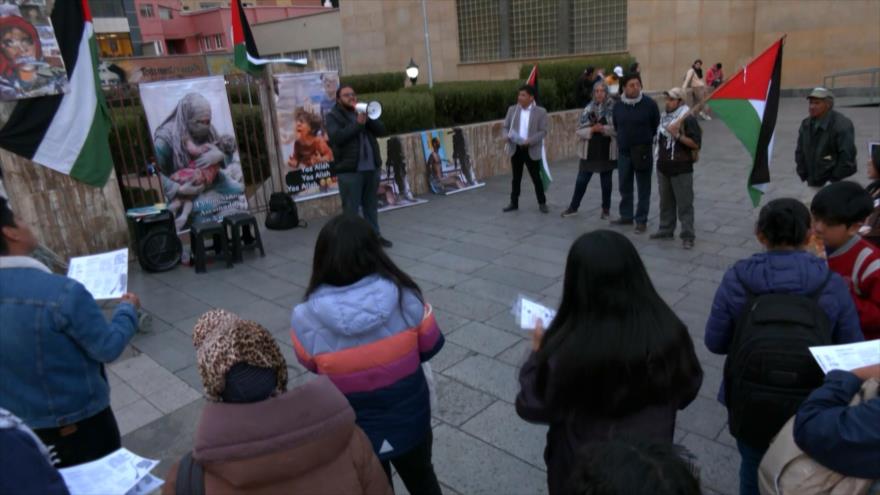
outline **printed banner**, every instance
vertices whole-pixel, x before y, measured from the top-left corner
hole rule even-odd
[[[213,76],[186,80],[145,83],[139,86],[143,107],[146,114],[155,150],[155,160],[168,208],[175,214],[178,232],[184,231],[190,224],[211,221],[221,221],[226,215],[247,212],[248,206],[245,194],[245,185],[223,76]]]
[[[210,75],[204,55],[182,55],[180,56],[144,57],[105,59],[99,64],[98,73],[102,86],[106,88],[126,83],[138,83],[201,77]]]
[[[67,74],[45,0],[7,0],[0,5],[0,101],[11,101],[28,98],[60,94],[67,91],[68,83]]]
[[[381,156],[385,156],[385,165],[380,171],[380,180],[377,192],[379,211],[386,211],[426,203],[425,199],[414,198],[406,171],[406,163],[400,138],[396,136],[386,138],[379,138],[378,142]]]
[[[442,129],[422,132],[421,137],[425,159],[425,168],[430,189],[435,194],[448,195],[476,188],[482,187],[486,184],[476,180],[476,166],[471,159],[465,134],[461,128],[456,127],[452,129]]]
[[[323,118],[332,108],[335,103],[335,94],[339,84],[338,74],[334,72],[315,72],[311,73],[287,73],[274,75],[276,94],[276,117],[281,168],[281,174],[289,191],[297,202],[338,193],[337,179],[329,167],[333,157],[324,127]]]

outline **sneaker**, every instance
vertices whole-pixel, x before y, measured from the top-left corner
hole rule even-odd
[[[505,207],[504,207],[502,211],[504,212],[508,212],[518,210],[518,206],[513,204],[510,204]]]
[[[601,220],[604,220],[609,218],[610,214],[609,210],[605,209],[603,209],[601,214],[600,217]]]
[[[703,116],[704,120],[709,121],[713,120],[711,119],[713,118],[709,115],[704,113]]]
[[[635,229],[635,233],[637,234],[641,234],[645,232],[646,232],[647,228],[646,224],[641,223],[636,225]]]
[[[626,220],[621,218],[619,219],[613,220],[608,223],[613,226],[624,226],[633,225],[633,220]]]
[[[561,217],[571,217],[577,215],[577,211],[570,208],[568,208],[561,213]]]
[[[540,212],[544,213],[545,214],[549,213],[549,209],[547,205],[545,204],[540,204],[539,207]]]
[[[673,233],[661,232],[657,232],[649,236],[650,239],[673,239]]]
[[[381,245],[385,248],[391,248],[393,245],[393,243],[385,238],[380,236],[379,241]]]
[[[682,242],[682,246],[685,250],[689,250],[693,248],[694,246],[694,240],[692,239],[684,239]]]

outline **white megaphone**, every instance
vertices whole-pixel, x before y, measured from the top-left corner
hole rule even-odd
[[[366,113],[369,119],[374,120],[378,119],[382,113],[382,108],[381,104],[377,101],[373,101],[368,103],[357,103],[355,108],[358,113]]]

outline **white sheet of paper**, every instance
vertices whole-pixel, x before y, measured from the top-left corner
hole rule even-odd
[[[149,474],[141,480],[138,484],[127,492],[126,495],[147,495],[160,488],[164,484],[164,480],[159,479],[151,474]]]
[[[94,255],[72,258],[69,264],[68,277],[72,278],[83,284],[96,300],[119,298],[127,292],[128,249],[121,249],[115,251]]]
[[[159,461],[141,457],[124,448],[122,448],[95,461],[59,470],[69,490],[72,495],[126,495],[142,481],[150,475],[150,471],[157,465]],[[137,491],[132,494],[148,493],[145,491]]]
[[[519,133],[514,130],[515,129],[510,129],[508,134],[508,138],[512,141],[517,144],[522,144],[523,140],[519,134]]]
[[[874,340],[849,344],[809,347],[810,351],[824,373],[837,369],[848,371],[862,367],[880,363],[880,340]]]
[[[542,320],[543,325],[545,329],[549,326],[555,316],[555,311],[528,299],[522,298],[519,303],[520,306],[518,319],[520,327],[525,330],[530,330],[534,329],[538,319]]]

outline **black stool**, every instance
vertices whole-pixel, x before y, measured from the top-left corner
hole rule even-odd
[[[202,273],[206,272],[205,262],[207,255],[206,250],[212,250],[215,257],[222,254],[226,262],[227,268],[232,268],[232,256],[227,241],[225,230],[225,226],[216,222],[207,222],[192,225],[190,231],[192,255],[194,259],[195,269],[196,273]],[[211,239],[211,245],[207,247],[205,245],[205,239]]]
[[[234,214],[224,217],[223,221],[224,233],[228,227],[232,233],[229,237],[231,247],[232,257],[235,262],[242,262],[243,258],[242,253],[244,249],[251,249],[258,248],[260,252],[261,257],[265,257],[265,253],[256,219],[253,215],[245,213]],[[253,228],[253,233],[251,233],[251,225]]]

